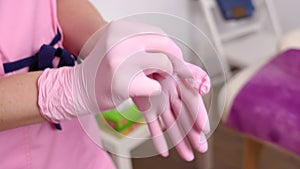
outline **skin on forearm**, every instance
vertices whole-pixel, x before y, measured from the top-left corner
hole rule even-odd
[[[87,0],[58,0],[57,2],[58,16],[59,22],[63,32],[63,36],[64,40],[63,44],[65,49],[66,49],[72,53],[77,56],[80,52],[81,49],[90,36],[98,30],[106,25],[107,23],[101,16],[91,3]]]
[[[1,95],[0,104],[1,109],[0,110],[0,130],[4,130],[18,127],[22,126],[42,122],[46,120],[40,115],[38,106],[37,102],[38,94],[37,82],[39,77],[42,72],[37,70],[37,72],[33,72],[20,74],[2,78],[0,80],[0,91]]]
[[[42,70],[37,72],[23,73],[24,74],[13,75],[9,77],[0,78],[0,131],[46,121],[40,114],[38,104],[38,88],[37,84],[39,76],[42,74]],[[72,53],[78,55],[82,47],[91,35],[96,31],[106,25],[106,23],[94,7],[86,0],[57,0],[57,6],[58,18],[62,29],[64,41],[63,43],[64,47]]]

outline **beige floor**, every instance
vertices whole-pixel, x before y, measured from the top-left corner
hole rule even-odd
[[[213,148],[213,158],[212,156],[213,167],[209,167],[212,169],[242,169],[243,147],[243,138],[239,134],[232,130],[220,125],[210,140],[213,140],[213,143],[210,142],[210,148]],[[133,159],[133,163],[134,169],[195,169],[199,169],[203,168],[204,159],[207,155],[196,154],[197,159],[190,163],[182,161],[177,155],[175,150],[173,149],[170,156],[166,159],[158,156],[142,159]],[[295,157],[289,154],[276,149],[276,148],[268,146],[264,146],[260,156],[259,169],[300,169],[300,157]]]

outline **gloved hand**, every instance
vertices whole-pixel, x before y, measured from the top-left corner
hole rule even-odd
[[[155,73],[151,77],[159,82],[162,87],[162,91],[160,95],[155,95],[150,97],[150,102],[147,102],[149,98],[141,96],[133,98],[134,102],[142,112],[148,125],[155,147],[162,156],[168,156],[168,147],[164,137],[160,121],[158,117],[160,116],[168,134],[171,138],[172,142],[180,156],[187,161],[191,161],[194,157],[193,153],[185,136],[187,135],[194,148],[201,153],[206,152],[208,147],[205,135],[210,131],[207,113],[201,97],[201,95],[208,93],[210,86],[210,82],[207,74],[200,68],[187,62],[186,65],[191,71],[194,77],[191,79],[184,79],[180,78],[175,74],[172,76],[164,76]]]
[[[137,23],[121,22],[112,22],[103,29],[96,32],[93,36],[83,48],[80,57],[86,57],[83,63],[72,67],[65,67],[57,69],[47,69],[43,72],[38,81],[39,93],[39,98],[38,102],[41,113],[47,120],[57,123],[61,120],[68,119],[81,115],[102,112],[113,108],[129,98],[137,96],[148,96],[154,93],[158,93],[162,90],[158,82],[147,77],[144,71],[166,73],[172,74],[173,71],[172,64],[166,55],[171,56],[181,55],[180,50],[173,41],[169,38],[160,30],[155,27]],[[147,51],[155,51],[157,53],[151,53]]]
[[[86,114],[91,114],[105,111],[114,108],[121,103],[129,98],[136,100],[143,100],[142,98],[150,98],[159,97],[163,87],[164,94],[171,96],[180,96],[177,90],[168,90],[168,88],[176,85],[175,81],[163,79],[173,77],[180,79],[180,86],[188,93],[187,97],[192,97],[195,104],[190,104],[186,103],[187,98],[181,98],[181,101],[187,106],[181,106],[187,109],[181,116],[187,116],[196,117],[197,112],[201,111],[204,107],[201,103],[197,104],[198,101],[202,101],[200,96],[190,84],[190,82],[195,80],[192,71],[185,65],[180,48],[162,31],[158,28],[138,23],[120,22],[112,22],[103,29],[99,31],[90,39],[81,52],[80,57],[87,57],[82,64],[71,67],[65,67],[57,69],[47,69],[43,72],[38,81],[39,93],[38,103],[42,115],[50,121],[57,123],[62,120]],[[203,129],[203,125],[207,118],[202,114],[199,118],[202,122],[197,122],[195,128],[198,133]],[[151,131],[153,136],[160,135],[161,131]],[[137,105],[150,103],[144,99],[145,102],[137,101]],[[184,155],[185,149],[179,146],[178,150]],[[158,152],[167,152],[164,147]],[[170,130],[170,133],[176,134],[176,130]],[[154,141],[156,147],[160,147],[158,142]],[[153,130],[152,125],[149,120],[150,130]],[[171,109],[181,110],[172,106]],[[169,123],[175,120],[171,120],[165,121]],[[191,158],[185,158],[187,161]]]

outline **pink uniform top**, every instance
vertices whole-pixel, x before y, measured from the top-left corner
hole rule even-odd
[[[108,169],[115,168],[108,154],[93,142],[84,131],[77,119],[61,122],[62,131],[55,129],[51,123],[47,122],[13,129],[0,132],[0,169],[15,169],[19,168],[26,169],[45,169],[49,168],[58,169]],[[15,61],[32,55],[36,53],[42,44],[48,44],[57,33],[58,23],[56,13],[56,0],[6,0],[0,2],[0,76],[4,76],[3,65],[3,63]],[[93,116],[84,118],[89,122],[91,131],[97,131],[97,125]],[[28,67],[21,70],[7,74],[5,76],[28,71]],[[61,42],[57,45],[61,46]]]

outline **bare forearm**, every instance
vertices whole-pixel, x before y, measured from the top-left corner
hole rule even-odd
[[[30,73],[26,73],[3,78],[0,79],[0,130],[4,130],[37,123],[45,121],[45,120],[40,114],[38,104],[38,90],[37,81],[42,72],[34,72]],[[106,25],[106,23],[94,7],[86,0],[57,0],[58,18],[63,32],[64,38],[63,46],[73,54],[78,55],[82,47],[89,37],[97,30]]]
[[[84,44],[93,33],[102,27],[106,25],[106,22],[90,2],[86,0],[57,0],[58,8],[58,15],[59,21],[63,31],[64,40],[63,44],[65,48],[75,55],[78,55],[81,49]]]
[[[42,72],[38,71],[39,72],[34,72],[15,75],[9,77],[1,78],[0,81],[0,91],[1,95],[0,104],[1,109],[0,110],[0,130],[3,130],[17,127],[36,123],[45,121],[43,117],[40,115],[38,106],[37,102],[38,96],[38,91],[37,82],[39,77]]]

